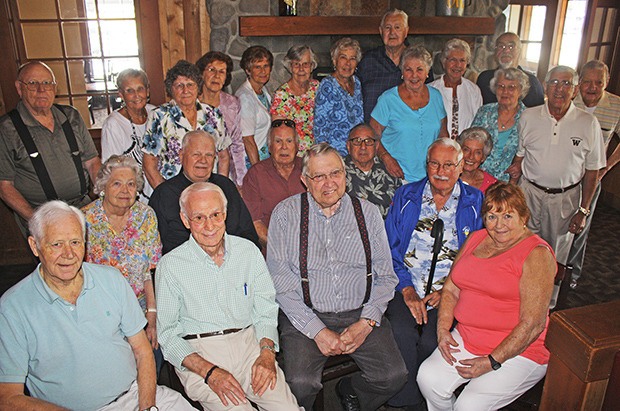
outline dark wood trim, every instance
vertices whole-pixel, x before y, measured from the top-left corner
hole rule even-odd
[[[540,81],[543,82],[547,72],[548,72],[550,65],[552,50],[552,45],[557,26],[557,22],[556,17],[558,9],[558,4],[557,0],[546,1],[546,8],[545,23],[543,29],[540,57],[537,72],[537,76]]]
[[[375,16],[298,16],[290,17],[268,16],[239,16],[239,31],[241,36],[291,36],[314,35],[377,35],[381,17]],[[487,17],[409,17],[409,35],[416,35],[430,34],[437,35],[492,35],[495,31],[495,22],[493,18]]]
[[[148,75],[150,84],[150,102],[155,105],[159,105],[167,101],[165,92],[163,70],[158,2],[153,0],[135,0],[136,12],[136,20],[138,33],[139,49],[142,51],[141,56],[141,62]]]
[[[5,50],[3,53],[3,58],[0,59],[0,85],[4,107],[0,107],[0,114],[10,111],[16,106],[19,100],[19,96],[14,85],[17,74],[18,57],[14,53],[15,48],[12,25],[9,19],[10,11],[9,13],[10,2],[5,0],[0,7],[0,49]]]

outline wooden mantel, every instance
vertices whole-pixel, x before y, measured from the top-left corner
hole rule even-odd
[[[295,16],[291,17],[269,16],[239,16],[240,35],[244,37],[251,36],[293,36],[316,35],[377,35],[381,17],[377,16]],[[495,20],[490,17],[409,17],[409,35],[490,35],[495,33]]]

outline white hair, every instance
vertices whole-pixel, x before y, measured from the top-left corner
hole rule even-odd
[[[207,182],[198,182],[190,185],[189,187],[185,188],[181,194],[179,201],[180,209],[181,213],[187,217],[189,217],[187,213],[187,203],[189,196],[193,193],[210,192],[214,192],[218,193],[221,197],[223,203],[224,211],[226,211],[228,202],[226,197],[223,191],[220,187],[215,184]]]
[[[37,246],[40,246],[41,242],[45,236],[46,227],[52,224],[57,224],[62,217],[69,216],[73,216],[77,218],[81,227],[83,240],[85,240],[86,228],[85,218],[82,212],[77,208],[59,200],[54,200],[45,203],[38,207],[29,221],[28,226],[30,234],[34,239]]]

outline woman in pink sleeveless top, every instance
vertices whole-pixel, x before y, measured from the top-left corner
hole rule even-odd
[[[437,328],[438,348],[421,366],[418,375],[418,384],[427,401],[428,411],[461,409],[496,410],[509,404],[534,385],[545,375],[549,354],[544,344],[548,320],[548,310],[557,265],[551,247],[526,227],[530,215],[523,193],[516,185],[500,182],[487,190],[482,209],[485,228],[470,235],[453,264],[450,275],[443,288]],[[470,381],[456,401],[453,393],[456,388]],[[454,321],[458,324],[452,329]]]

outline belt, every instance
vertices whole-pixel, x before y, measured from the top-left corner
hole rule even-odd
[[[186,340],[191,340],[199,338],[205,338],[214,336],[218,336],[230,334],[238,332],[248,328],[249,327],[245,327],[243,328],[234,328],[205,333],[197,334],[191,334],[183,336],[182,338]]]
[[[530,180],[527,180],[530,184],[548,194],[560,194],[568,191],[576,187],[581,183],[579,182],[571,185],[564,188],[549,188],[539,185],[534,182]]]

